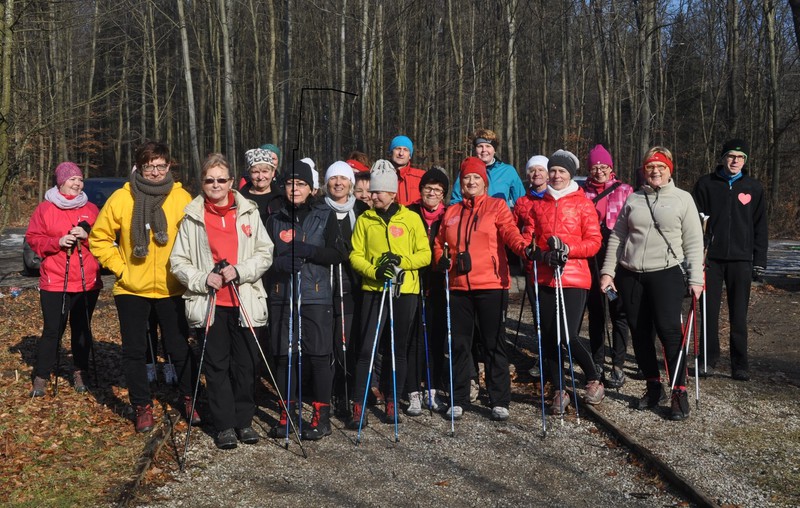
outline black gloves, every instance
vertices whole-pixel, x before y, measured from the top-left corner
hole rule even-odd
[[[567,254],[559,250],[553,251],[547,251],[541,254],[541,260],[546,263],[553,268],[565,266],[568,258]]]
[[[304,262],[302,258],[295,256],[293,257],[289,252],[278,257],[273,260],[273,266],[275,270],[281,273],[295,273],[299,272]]]
[[[293,241],[293,250],[294,256],[304,259],[308,259],[313,257],[317,251],[317,247],[308,243],[300,241]]]
[[[752,281],[758,283],[763,283],[764,281],[763,277],[763,273],[765,270],[765,268],[760,266],[754,266],[752,270]]]
[[[390,264],[395,266],[399,266],[401,262],[401,258],[400,256],[389,251],[384,252],[378,260],[378,265],[386,264]]]
[[[566,259],[569,253],[569,246],[564,243],[559,237],[555,236],[551,236],[548,240],[548,246],[551,251],[562,251]]]
[[[524,253],[526,258],[530,261],[542,261],[542,252],[537,245],[535,248],[532,244],[531,246],[526,247]]]
[[[445,250],[436,265],[436,269],[440,271],[445,272],[449,270],[451,266],[451,260],[449,254],[447,250]]]
[[[394,265],[387,263],[381,263],[376,269],[376,274],[375,279],[381,283],[385,283],[389,280],[393,278],[395,274]]]

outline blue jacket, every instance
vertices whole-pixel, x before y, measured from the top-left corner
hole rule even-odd
[[[487,166],[487,172],[489,184],[487,195],[505,200],[509,208],[512,209],[519,198],[525,195],[525,189],[519,175],[514,167],[495,158],[492,164]],[[460,181],[460,177],[456,178],[451,197],[450,204],[454,204],[462,201]]]

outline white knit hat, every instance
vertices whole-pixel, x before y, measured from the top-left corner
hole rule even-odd
[[[336,161],[327,168],[325,175],[325,183],[332,177],[337,176],[343,176],[349,179],[354,186],[355,184],[355,178],[353,169],[347,162],[341,161]]]
[[[526,170],[534,166],[541,166],[547,169],[548,165],[548,157],[541,155],[533,155],[528,161],[526,165]]]

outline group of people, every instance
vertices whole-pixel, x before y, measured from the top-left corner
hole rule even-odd
[[[636,361],[646,380],[646,391],[636,408],[651,408],[666,400],[653,335],[661,339],[672,393],[671,419],[688,417],[685,362],[678,363],[682,342],[681,311],[684,294],[708,295],[710,341],[706,366],[699,374],[710,375],[719,357],[717,322],[723,281],[731,310],[731,356],[733,379],[748,379],[746,314],[751,272],[766,266],[766,220],[762,186],[742,172],[748,149],[740,139],[725,143],[715,172],[700,179],[692,194],[675,187],[673,155],[663,146],[650,149],[640,166],[644,183],[637,191],[616,179],[612,157],[601,144],[588,152],[589,178],[583,187],[574,180],[580,165],[578,157],[566,150],[530,158],[526,167],[527,189],[514,168],[497,157],[498,136],[484,128],[472,134],[473,155],[461,162],[451,194],[448,172],[436,166],[426,171],[412,167],[413,141],[404,135],[391,139],[387,157],[371,163],[360,151],[327,167],[321,185],[312,159],[281,165],[279,148],[268,144],[246,151],[247,174],[238,182],[224,154],[209,154],[200,171],[201,192],[194,198],[172,177],[169,147],[152,141],[139,146],[128,184],[113,194],[100,211],[85,198],[80,167],[68,161],[55,168],[55,184],[33,216],[25,239],[43,259],[40,284],[44,325],[33,375],[32,397],[43,396],[57,357],[59,342],[68,318],[71,325],[75,390],[87,391],[91,315],[101,287],[100,265],[116,276],[113,292],[122,336],[122,363],[138,433],[153,428],[153,404],[145,364],[149,317],[156,317],[177,374],[181,410],[192,425],[201,423],[196,397],[201,364],[215,444],[224,449],[258,442],[260,435],[251,425],[255,410],[255,381],[264,358],[280,398],[281,416],[268,435],[288,437],[290,423],[297,422],[303,439],[317,440],[331,434],[331,406],[353,430],[368,424],[366,407],[370,394],[384,400],[386,422],[398,421],[401,399],[408,417],[422,414],[423,405],[457,420],[471,403],[470,387],[482,362],[492,420],[508,420],[511,391],[505,323],[512,262],[523,260],[527,293],[539,317],[543,385],[552,386],[551,413],[562,414],[570,403],[563,367],[574,360],[585,378],[584,402],[601,404],[607,386],[618,387],[625,383],[624,362],[630,328]],[[577,339],[584,313],[588,307],[590,348]],[[198,359],[188,344],[190,328],[195,329],[203,351]],[[613,347],[605,351],[606,313],[613,324]],[[303,401],[311,401],[311,418],[302,426]],[[608,352],[612,364],[607,373],[603,366]],[[709,218],[704,235],[701,214]],[[79,267],[69,261],[78,252]]]

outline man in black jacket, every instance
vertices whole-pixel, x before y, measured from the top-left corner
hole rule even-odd
[[[707,322],[707,371],[701,358],[700,376],[707,376],[712,374],[720,355],[719,336],[719,319],[723,282],[726,288],[730,320],[730,350],[732,379],[749,381],[747,346],[747,316],[752,278],[760,275],[766,267],[768,240],[768,231],[765,199],[762,185],[742,171],[748,159],[748,147],[745,141],[738,139],[731,139],[722,146],[720,162],[713,172],[700,178],[694,187],[693,195],[700,213],[708,217],[706,274]]]

